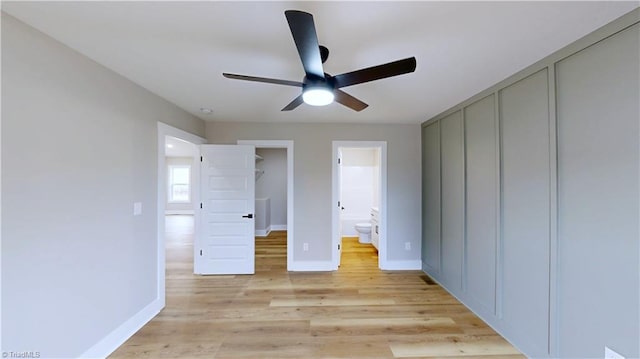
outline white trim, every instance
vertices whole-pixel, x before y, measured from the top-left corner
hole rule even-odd
[[[260,237],[265,237],[269,235],[271,231],[285,231],[287,230],[287,226],[286,224],[284,225],[271,225],[269,226],[265,229],[255,230],[255,236]]]
[[[195,213],[196,212],[192,209],[188,210],[165,210],[165,215],[194,215]]]
[[[335,267],[332,261],[295,261],[292,266],[287,268],[290,271],[306,271],[310,272],[327,271],[334,271]]]
[[[193,182],[192,178],[193,164],[167,164],[167,177],[170,179],[166,189],[167,193],[167,203],[172,204],[192,204],[192,190]],[[172,200],[172,191],[170,187],[175,183],[172,182],[173,176],[173,169],[187,169],[189,174],[189,182],[185,185],[189,186],[189,191],[187,200]]]
[[[258,237],[264,237],[268,236],[272,229],[271,230],[271,226],[269,226],[265,229],[259,229],[261,230],[256,229],[255,232],[255,236]]]
[[[157,152],[158,156],[157,173],[158,182],[157,195],[157,296],[156,300],[160,302],[160,308],[164,308],[165,304],[166,289],[165,272],[166,268],[165,247],[165,217],[166,203],[165,199],[167,184],[166,171],[165,136],[172,136],[197,145],[206,143],[206,139],[158,121],[157,126]],[[199,165],[196,166],[196,159],[199,155],[199,148],[195,145],[193,173],[194,177],[192,203],[195,211],[196,204],[200,202],[199,185]],[[199,226],[197,216],[195,216],[194,233],[197,233]],[[198,236],[194,236],[194,241],[197,241]]]
[[[422,260],[391,260],[386,262],[384,267],[381,267],[382,270],[422,270]]]
[[[290,140],[238,140],[237,144],[253,145],[257,148],[285,148],[287,151],[287,224],[286,228],[288,232],[287,237],[287,270],[292,272],[297,265],[294,265],[293,254],[294,242],[294,156],[294,141]],[[275,225],[270,227],[274,229]]]
[[[164,300],[156,299],[122,324],[82,354],[81,353],[80,358],[105,358],[111,354],[160,312],[164,306]]]
[[[338,269],[340,259],[339,256],[338,244],[340,243],[340,215],[337,203],[339,199],[338,186],[339,181],[338,174],[339,173],[337,160],[338,154],[338,149],[342,147],[355,148],[378,148],[380,152],[380,196],[379,217],[380,239],[378,246],[379,269],[388,269],[387,248],[387,141],[332,141],[332,208],[331,212],[332,216],[332,261],[334,270]],[[418,269],[422,268],[419,265]]]

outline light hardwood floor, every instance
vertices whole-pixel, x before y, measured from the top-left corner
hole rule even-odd
[[[249,276],[197,276],[192,274],[192,216],[167,216],[167,307],[115,352],[110,358],[394,358],[478,357],[487,358],[524,358],[519,352],[472,313],[420,271],[385,272],[377,269],[377,253],[372,246],[359,244],[356,238],[344,238],[342,264],[339,271],[322,273],[286,272],[286,232],[272,232],[268,238],[256,238],[256,274]]]

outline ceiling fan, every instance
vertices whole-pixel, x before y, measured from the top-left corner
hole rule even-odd
[[[298,52],[305,72],[302,82],[260,77],[223,73],[226,78],[298,87],[302,87],[302,93],[282,109],[282,111],[290,111],[305,103],[316,106],[323,106],[335,101],[356,111],[360,111],[366,108],[367,104],[341,90],[341,88],[354,85],[399,75],[414,72],[416,67],[416,61],[415,57],[408,58],[380,65],[332,76],[324,72],[322,64],[327,60],[330,51],[325,47],[319,45],[312,15],[303,11],[287,10],[285,14]]]

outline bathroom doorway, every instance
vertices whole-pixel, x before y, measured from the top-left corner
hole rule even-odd
[[[364,246],[371,246],[377,249],[378,255],[378,268],[384,269],[386,264],[386,199],[387,195],[386,186],[387,171],[386,158],[386,141],[333,141],[333,175],[332,188],[333,198],[332,223],[333,245],[333,260],[336,270],[340,266],[342,243],[342,237],[348,237],[352,240],[358,238],[357,244]]]

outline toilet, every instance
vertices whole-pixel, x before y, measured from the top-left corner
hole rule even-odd
[[[371,243],[371,223],[358,223],[354,226],[359,235],[359,242],[362,243]]]

